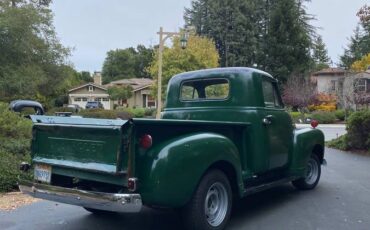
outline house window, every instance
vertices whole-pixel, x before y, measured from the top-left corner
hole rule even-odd
[[[98,101],[101,102],[102,100],[103,99],[98,97],[94,99],[96,100],[94,101]]]
[[[357,79],[355,86],[356,90],[359,92],[366,92],[367,83],[366,79]]]
[[[80,99],[82,98],[78,97],[73,100],[76,102],[80,102],[82,100]]]
[[[86,102],[88,100],[85,96],[84,98],[83,96],[82,101]]]
[[[147,100],[147,107],[151,108],[155,108],[156,106],[156,102],[155,98],[150,95],[148,95]]]
[[[93,92],[94,91],[94,87],[93,86],[89,86],[88,89],[89,92]]]
[[[331,80],[331,88],[330,86],[331,90],[332,91],[336,91],[336,81],[335,80]]]
[[[109,98],[102,98],[102,101],[106,101],[105,102],[109,101]]]

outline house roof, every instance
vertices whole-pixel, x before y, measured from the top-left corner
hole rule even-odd
[[[124,79],[113,81],[103,86],[108,87],[119,85],[130,85],[133,89],[134,92],[148,87],[154,84],[154,82],[152,79],[144,78],[133,78],[129,79]]]
[[[84,84],[72,89],[67,92],[70,92],[75,91],[75,90],[83,88],[87,86],[93,86],[97,88],[99,88],[106,91],[108,89],[100,85],[95,84],[90,82],[91,83]]]
[[[333,68],[326,68],[321,70],[314,73],[313,72],[313,76],[320,76],[318,75],[322,76],[326,75],[327,76],[332,75],[330,76],[335,75],[344,75],[347,71],[345,69],[336,67],[331,67]]]

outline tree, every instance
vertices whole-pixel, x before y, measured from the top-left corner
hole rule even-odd
[[[357,60],[359,60],[364,56],[370,52],[370,6],[364,5],[357,13],[357,17],[358,15],[360,21],[355,30],[353,35],[350,39],[349,45],[347,47],[344,51],[344,53],[341,57],[341,65],[346,68],[350,68],[353,63]]]
[[[146,47],[142,45],[138,45],[136,49],[137,51],[137,53],[135,57],[135,76],[139,78],[147,78],[151,77],[148,68],[153,59],[154,53],[154,52],[153,48],[146,48]]]
[[[114,80],[140,77],[141,78],[146,77],[150,77],[147,69],[153,58],[153,49],[144,47],[143,45],[138,45],[136,49],[132,47],[125,49],[118,49],[109,51],[103,65],[102,74],[104,83],[110,82]]]
[[[93,80],[93,79],[90,72],[88,71],[82,71],[78,74],[80,75],[79,78],[84,82],[92,82]]]
[[[304,72],[310,70],[312,61],[310,54],[312,46],[311,38],[314,33],[314,28],[309,25],[310,16],[308,16],[303,6],[302,1],[294,0],[283,0],[279,1],[263,0],[194,0],[190,8],[186,9],[184,17],[188,25],[195,25],[197,35],[206,36],[214,40],[220,57],[220,66],[253,66],[270,72],[279,79],[284,82],[291,74]]]
[[[246,1],[232,0],[221,1],[223,0],[216,0],[212,1],[208,0],[198,0],[192,2],[192,7],[187,9],[186,9],[184,17],[188,25],[192,25],[195,26],[197,34],[201,36],[206,36],[214,40],[217,49],[220,57],[220,65],[224,67],[235,66],[252,66],[255,62],[255,55],[257,48],[257,34],[256,32],[257,26],[254,22],[256,19],[257,0]]]
[[[320,70],[324,68],[328,68],[331,61],[328,55],[328,54],[325,43],[323,41],[321,36],[318,36],[315,41],[313,45],[313,59],[315,63],[315,70]]]
[[[301,75],[310,70],[312,61],[310,54],[310,50],[312,46],[311,36],[312,28],[308,23],[309,18],[306,14],[304,9],[300,1],[292,0],[283,0],[279,1],[271,1],[270,11],[268,15],[267,34],[262,35],[266,37],[267,45],[263,51],[265,55],[261,67],[272,74],[284,84],[290,76],[299,74]]]
[[[300,76],[293,75],[293,76],[289,78],[284,86],[283,93],[282,97],[285,104],[292,107],[293,111],[299,111],[303,112],[308,106],[317,102],[317,93],[315,87],[311,82],[310,79],[307,79]]]
[[[127,78],[131,78],[135,77],[135,54],[136,52],[134,48],[130,48],[126,49],[118,49],[109,51],[103,65],[102,74],[104,84],[114,80]]]
[[[163,66],[162,89],[166,89],[168,82],[172,76],[180,73],[189,71],[209,68],[213,68],[218,66],[219,56],[217,51],[215,47],[215,43],[211,40],[207,38],[193,35],[189,37],[188,42],[186,49],[182,49],[180,43],[180,39],[177,37],[173,39],[173,46],[170,48],[165,48],[163,52]],[[149,68],[149,71],[155,80],[158,75],[158,52],[156,52],[153,60]],[[157,88],[153,87],[153,92],[157,92]]]
[[[370,53],[366,54],[368,55],[363,56],[360,60],[356,61],[351,65],[351,69],[356,72],[367,71],[370,66]]]
[[[65,74],[65,61],[69,53],[69,49],[63,47],[58,40],[56,36],[52,21],[52,14],[50,10],[47,6],[47,1],[42,4],[37,4],[41,1],[3,0],[0,5],[0,64],[0,96],[2,100],[8,101],[14,99],[24,98],[35,99],[43,99],[49,102],[49,98],[56,97],[59,93],[59,87],[67,77]]]
[[[31,5],[34,7],[48,7],[52,1],[53,0],[2,0],[0,3],[0,7],[12,7],[14,8],[27,5]]]
[[[122,105],[123,101],[127,100],[127,99],[131,98],[133,93],[132,92],[133,88],[129,85],[121,87],[119,87],[115,86],[108,88],[108,93],[111,99],[114,100],[118,100],[120,105]]]

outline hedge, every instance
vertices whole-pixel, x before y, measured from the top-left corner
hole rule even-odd
[[[344,110],[336,110],[334,113],[336,118],[341,121],[344,121],[346,116],[346,111]]]
[[[30,145],[32,130],[32,122],[28,119],[24,118],[21,114],[10,111],[8,107],[8,104],[0,102],[0,192],[5,192],[10,191],[16,188],[17,179],[20,174],[19,168],[19,164],[23,161],[30,161]]]
[[[347,135],[348,137],[347,142],[350,147],[356,149],[360,149],[369,150],[370,146],[370,110],[363,110],[361,111],[355,112],[350,115],[347,121]]]
[[[340,137],[327,143],[328,146],[344,150],[356,149],[370,151],[370,110],[364,110],[362,111],[354,112],[348,117],[347,122],[347,134]]]
[[[319,123],[323,124],[327,124],[334,123],[336,119],[334,113],[330,112],[319,111],[311,114],[311,119],[317,120]]]
[[[148,116],[152,117],[155,111],[151,109],[150,110],[146,110],[142,108],[135,108],[137,109],[129,108],[117,107],[117,109],[115,110],[94,109],[90,109],[79,111],[81,112],[77,115],[80,115],[87,118],[98,118],[111,119],[115,119],[119,118],[125,120],[133,118],[142,118],[146,116]]]

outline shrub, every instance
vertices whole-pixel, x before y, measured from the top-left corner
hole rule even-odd
[[[156,109],[146,108],[145,111],[145,116],[148,117],[154,117],[156,112]]]
[[[347,121],[347,127],[348,137],[347,141],[348,145],[352,148],[369,150],[370,146],[370,110],[364,110],[356,112],[355,112],[350,115]]]
[[[141,108],[131,108],[117,107],[117,111],[122,112],[127,112],[127,113],[132,115],[131,118],[133,117],[136,118],[143,118],[145,115],[145,109]]]
[[[27,175],[21,175],[21,171],[19,170],[19,166],[22,161],[30,161],[29,155],[25,156],[12,154],[11,153],[7,153],[0,151],[0,192],[7,192],[16,189],[17,185],[18,178],[21,176],[25,176],[29,178],[30,177],[30,173]]]
[[[348,138],[347,134],[345,134],[335,139],[328,142],[327,141],[327,146],[330,147],[335,148],[346,151],[350,149],[350,146],[348,144]]]
[[[136,108],[134,109],[128,109],[127,111],[132,113],[135,118],[143,118],[145,114],[145,109],[141,108]]]
[[[24,138],[31,139],[32,122],[28,119],[25,118],[18,113],[13,112],[8,109],[8,105],[4,103],[0,103],[0,138],[2,137],[19,139]]]
[[[117,112],[113,110],[95,109],[88,109],[80,111],[79,115],[80,115],[86,118],[97,118],[110,119],[114,119],[118,118],[117,113]]]
[[[121,119],[126,120],[133,118],[134,116],[133,114],[127,111],[117,111],[116,114],[117,112],[117,117]]]
[[[49,109],[46,113],[47,115],[51,115],[51,116],[55,115],[56,112],[70,112],[74,113],[75,111],[75,109],[67,107],[56,107]]]
[[[334,114],[335,113],[329,112],[319,111],[311,114],[311,118],[316,120],[320,123],[325,124],[329,124],[335,122],[336,118]]]
[[[291,117],[293,122],[295,123],[299,123],[301,119],[302,122],[304,119],[304,114],[303,114],[300,112],[291,112],[289,113]]]
[[[344,121],[346,116],[346,114],[345,110],[336,110],[334,113],[336,118],[341,121]]]
[[[7,104],[3,103],[0,103],[0,192],[4,192],[9,191],[15,188],[16,186],[17,179],[20,173],[19,169],[19,165],[21,161],[28,160],[29,158],[30,143],[32,131],[32,122],[28,119],[24,118],[21,114],[10,111]]]

